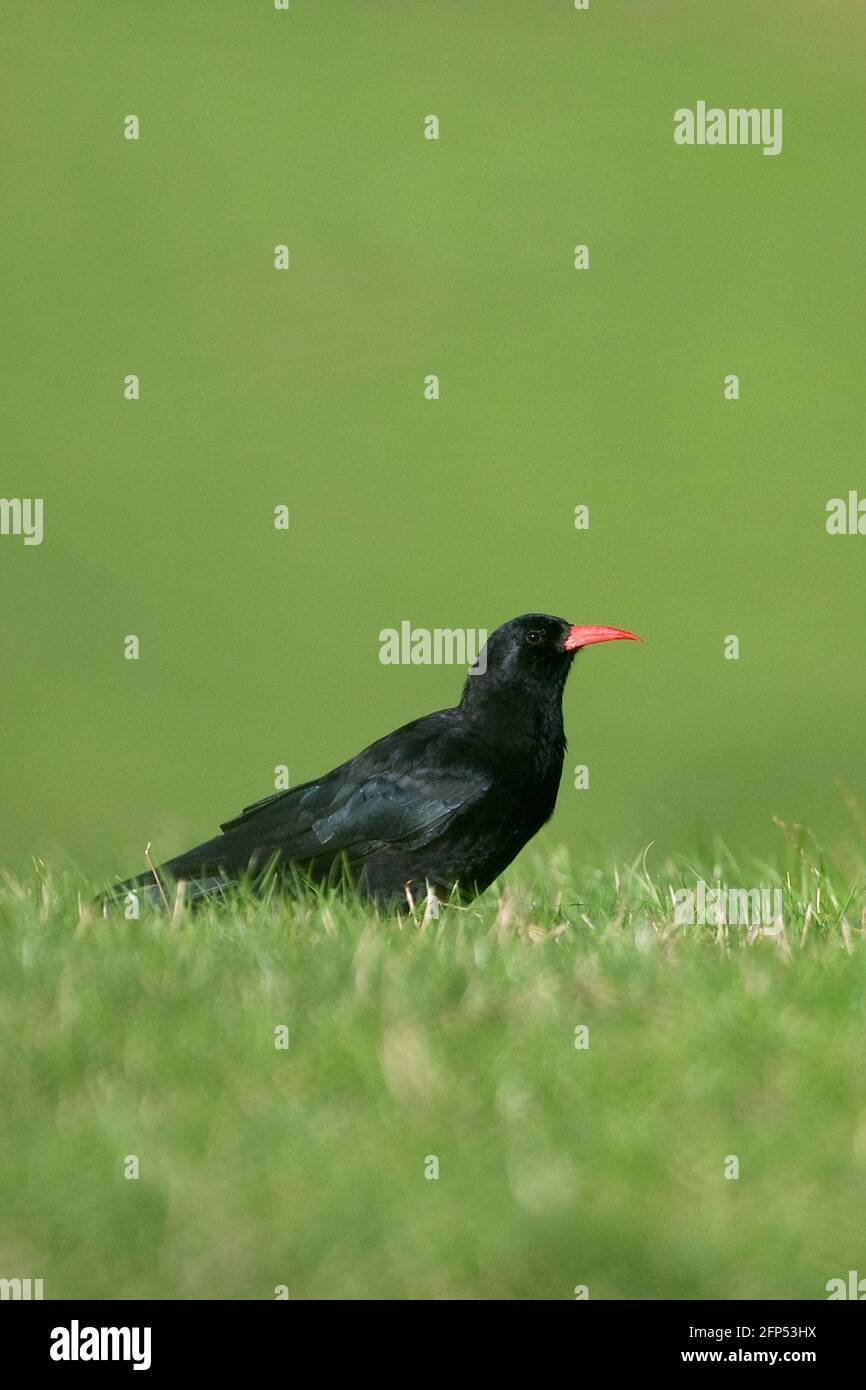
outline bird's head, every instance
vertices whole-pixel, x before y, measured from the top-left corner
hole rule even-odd
[[[561,618],[543,614],[526,614],[508,621],[492,633],[469,674],[464,692],[464,700],[472,698],[474,685],[507,685],[530,690],[534,687],[554,695],[561,694],[576,653],[588,645],[613,640],[642,640],[631,632],[613,627],[575,625]]]

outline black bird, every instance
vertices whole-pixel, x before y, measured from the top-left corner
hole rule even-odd
[[[165,863],[159,879],[185,881],[187,897],[206,895],[267,870],[296,881],[352,883],[364,896],[389,905],[418,901],[431,889],[441,899],[455,892],[466,902],[489,885],[553,814],[566,750],[562,713],[562,692],[576,652],[591,644],[616,639],[641,640],[616,628],[572,625],[560,618],[531,613],[514,619],[494,631],[466,679],[459,705],[402,725],[323,777],[265,797],[222,825],[222,834]],[[148,872],[117,886],[114,892],[141,888],[152,898],[161,890],[155,874]]]

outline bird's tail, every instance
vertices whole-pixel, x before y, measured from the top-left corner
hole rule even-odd
[[[105,914],[109,906],[126,903],[133,898],[156,905],[172,905],[181,890],[185,901],[199,900],[221,895],[229,888],[236,886],[240,880],[220,868],[217,849],[224,837],[217,837],[160,866],[153,866],[140,874],[117,883],[96,901]]]
[[[184,901],[193,901],[221,896],[228,890],[238,885],[241,880],[231,880],[225,877],[212,875],[206,877],[174,880],[160,873],[158,882],[151,871],[120,882],[98,898],[97,902],[104,914],[111,905],[124,905],[136,897],[140,903],[148,903],[155,906],[172,906],[180,892]]]

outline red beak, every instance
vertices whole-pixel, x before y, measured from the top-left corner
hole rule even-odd
[[[641,641],[638,636],[628,631],[609,627],[591,626],[571,626],[564,644],[565,650],[572,651],[591,644],[606,641],[623,639]]]

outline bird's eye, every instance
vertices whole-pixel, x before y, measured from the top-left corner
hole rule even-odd
[[[527,634],[527,641],[532,644],[536,644],[541,641],[542,635],[539,630],[529,630]]]

